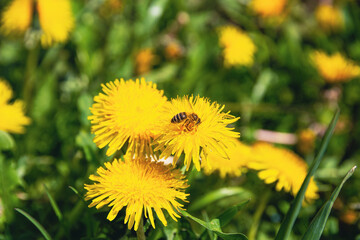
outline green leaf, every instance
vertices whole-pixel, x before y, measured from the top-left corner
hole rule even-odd
[[[15,208],[15,210],[22,214],[24,216],[35,225],[45,238],[46,240],[50,240],[52,239],[51,237],[42,225],[35,219],[30,215],[24,211],[18,208]]]
[[[315,240],[320,239],[321,236],[324,229],[333,205],[341,189],[346,181],[351,177],[354,172],[356,168],[356,166],[354,166],[347,174],[339,186],[335,189],[330,198],[322,207],[316,215],[315,217],[308,228],[302,239],[304,240],[308,239]]]
[[[9,150],[14,148],[15,144],[15,143],[11,135],[4,131],[0,130],[0,150]]]
[[[79,192],[73,187],[72,186],[68,186],[75,194],[79,196]]]
[[[189,208],[189,211],[193,211],[199,209],[200,209],[220,199],[227,197],[236,195],[240,195],[242,198],[247,199],[251,198],[251,193],[245,189],[244,188],[236,187],[227,187],[225,188],[221,188],[208,193],[199,199],[193,202]]]
[[[0,192],[1,204],[0,208],[2,208],[3,214],[0,214],[0,222],[4,221],[9,222],[12,220],[14,212],[13,209],[18,203],[19,199],[16,195],[15,190],[17,186],[21,185],[21,178],[19,178],[17,170],[14,162],[10,161],[5,161],[5,158],[0,153]]]
[[[62,214],[56,202],[49,192],[45,184],[44,185],[45,191],[50,201],[50,203],[56,215],[61,222],[62,219]]]
[[[272,82],[276,79],[277,75],[269,69],[264,69],[259,76],[256,81],[256,84],[254,85],[251,97],[252,101],[254,104],[258,104],[262,100],[265,95],[268,88]]]
[[[244,234],[238,233],[226,233],[222,232],[219,219],[214,219],[209,222],[206,222],[191,215],[185,211],[184,210],[180,210],[180,213],[184,216],[189,218],[201,225],[207,229],[213,232],[223,239],[228,240],[247,240],[247,238]]]
[[[338,109],[335,113],[331,122],[327,129],[327,130],[320,146],[320,149],[314,160],[304,181],[291,206],[284,219],[276,236],[275,240],[284,240],[288,238],[293,227],[295,221],[300,211],[306,190],[311,178],[315,173],[322,159],[327,148],[329,142],[332,135],[338,119],[339,118],[340,110]]]
[[[95,158],[95,154],[97,150],[96,144],[93,141],[93,136],[89,133],[83,130],[82,130],[77,134],[76,139],[76,144],[82,148],[85,154],[85,158],[90,162],[94,160]]]
[[[90,121],[88,120],[88,116],[92,115],[91,114],[89,107],[90,108],[93,102],[92,96],[87,93],[82,93],[84,94],[81,94],[77,101],[77,106],[80,114],[79,115],[80,120],[83,126],[90,126]]]
[[[243,201],[243,202],[232,207],[223,212],[222,214],[218,216],[218,218],[220,222],[220,226],[223,227],[228,224],[239,211],[240,210],[247,204],[248,204],[250,200],[245,200],[247,201]]]

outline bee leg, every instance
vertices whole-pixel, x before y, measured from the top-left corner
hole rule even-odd
[[[190,121],[191,120],[187,119],[184,121],[183,127],[184,127],[186,132],[190,131],[188,125],[189,127]]]

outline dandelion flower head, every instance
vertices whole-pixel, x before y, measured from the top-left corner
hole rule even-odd
[[[30,124],[30,118],[26,117],[24,111],[24,104],[21,100],[17,100],[11,104],[10,102],[13,96],[12,90],[8,83],[4,80],[0,78],[0,130],[11,133],[24,133],[24,126]]]
[[[336,30],[342,28],[344,24],[344,20],[341,12],[340,9],[329,4],[320,4],[317,8],[315,14],[317,21],[321,27],[325,30]]]
[[[225,64],[227,66],[233,66],[238,65],[251,66],[254,61],[254,54],[256,50],[256,47],[251,38],[244,32],[238,28],[231,26],[224,26],[219,29],[219,36],[220,34],[219,40],[220,46],[223,47],[223,52]]]
[[[37,8],[38,6],[39,19],[43,34],[41,38],[41,41],[44,46],[48,46],[53,44],[55,42],[65,42],[74,26],[74,21],[71,9],[71,5],[69,0],[37,0],[38,3]]]
[[[284,9],[287,2],[287,0],[252,0],[250,4],[251,4],[252,9],[258,14],[263,17],[267,17],[280,16]]]
[[[210,174],[216,171],[219,171],[221,177],[225,179],[226,175],[238,177],[243,173],[246,172],[247,164],[250,160],[252,155],[252,148],[249,146],[237,140],[236,140],[234,145],[229,146],[229,159],[223,158],[214,153],[210,152],[208,156],[208,165],[204,165],[204,171],[206,174]]]
[[[307,174],[307,165],[304,160],[291,151],[286,149],[276,147],[267,143],[257,143],[253,145],[253,159],[249,163],[249,168],[259,170],[258,175],[266,184],[270,184],[276,182],[276,190],[280,191],[283,189],[295,196],[299,190]],[[305,194],[305,199],[308,201],[319,198],[317,193],[318,188],[313,178],[311,179]]]
[[[7,6],[2,14],[1,23],[1,29],[7,34],[19,34],[24,33],[29,26],[30,26],[33,12],[33,0],[14,0]]]
[[[228,149],[239,136],[239,133],[234,131],[228,125],[233,123],[239,119],[227,113],[221,112],[225,107],[216,103],[212,103],[207,99],[198,96],[196,97],[191,96],[182,98],[172,99],[171,104],[165,112],[163,117],[159,125],[161,134],[155,141],[158,145],[155,150],[163,150],[159,158],[166,158],[174,154],[174,165],[183,152],[185,156],[184,163],[188,170],[192,161],[199,172],[201,167],[199,158],[207,164],[207,157],[210,152],[217,154],[224,158],[228,158]],[[179,122],[171,122],[172,118],[180,113],[186,113],[187,118]],[[190,116],[194,113],[197,116],[198,124],[195,124],[197,121],[190,120]]]
[[[93,199],[89,207],[95,207],[98,209],[108,204],[111,209],[107,217],[112,222],[123,207],[126,207],[126,213],[124,224],[128,223],[129,230],[134,226],[135,232],[138,228],[143,212],[145,217],[150,219],[151,225],[155,228],[153,209],[162,223],[166,226],[167,222],[163,212],[164,208],[168,212],[172,219],[176,221],[180,216],[176,213],[184,206],[178,200],[185,201],[188,195],[184,191],[188,186],[184,177],[179,170],[171,168],[159,162],[155,162],[145,158],[131,159],[126,157],[124,162],[120,160],[115,159],[112,163],[108,162],[105,163],[105,168],[99,167],[97,171],[97,175],[91,175],[90,180],[94,181],[94,184],[85,184],[86,193],[85,200]]]
[[[74,20],[71,9],[71,4],[69,0],[13,0],[3,13],[1,20],[2,30],[7,34],[23,34],[30,27],[34,12],[34,3],[36,3],[40,25],[42,30],[41,41],[43,46],[48,46],[56,42],[63,42],[67,40],[70,32],[74,26]]]
[[[91,122],[92,126],[91,130],[95,135],[94,141],[99,148],[104,148],[107,144],[109,147],[106,153],[109,156],[116,152],[127,142],[129,143],[127,150],[129,154],[138,156],[143,155],[152,156],[152,149],[150,145],[155,134],[158,119],[160,118],[162,108],[168,103],[167,98],[163,95],[163,91],[158,90],[153,82],[147,82],[143,79],[130,80],[126,81],[123,79],[107,83],[102,85],[103,92],[94,97],[94,103],[90,109],[93,115],[88,117]]]
[[[319,73],[327,82],[331,83],[340,82],[344,82],[356,77],[360,76],[360,66],[356,64],[352,61],[347,59],[339,53],[336,53],[332,55],[328,55],[325,53],[320,51],[316,51],[311,55],[311,59],[317,69]]]

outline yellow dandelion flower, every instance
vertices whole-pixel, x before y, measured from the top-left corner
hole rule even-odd
[[[252,156],[252,148],[249,146],[237,140],[236,140],[234,145],[229,147],[229,159],[223,158],[211,152],[208,156],[208,165],[204,165],[204,171],[206,174],[210,174],[216,171],[219,171],[221,177],[225,179],[226,175],[239,177],[239,176],[246,171],[247,164],[250,160],[250,156]]]
[[[33,0],[15,0],[10,3],[10,4],[5,10],[2,15],[1,22],[1,29],[7,34],[16,33],[14,34],[24,33],[29,27],[31,22],[33,10]]]
[[[2,28],[6,34],[17,33],[23,33],[30,27],[34,9],[33,8],[34,3],[36,2],[40,25],[42,29],[41,41],[43,46],[48,46],[56,42],[64,42],[68,37],[70,32],[74,26],[74,21],[71,9],[71,5],[69,0],[14,0],[5,11],[1,19]]]
[[[192,160],[195,165],[196,169],[200,171],[200,157],[207,165],[207,157],[210,152],[214,152],[224,158],[228,158],[228,149],[239,136],[239,133],[232,131],[233,128],[226,127],[239,119],[227,113],[222,112],[225,106],[222,106],[216,103],[212,103],[207,99],[198,96],[196,97],[191,96],[190,98],[187,97],[172,99],[171,104],[164,113],[159,125],[161,128],[160,132],[163,133],[156,139],[157,147],[155,150],[163,150],[159,158],[166,158],[174,154],[174,165],[183,152],[185,155],[184,163],[188,170]]]
[[[307,154],[314,150],[315,144],[316,135],[314,131],[310,129],[305,129],[301,131],[300,132],[298,138],[298,146],[297,144],[298,149],[301,153],[306,154]]]
[[[299,190],[307,174],[307,165],[304,160],[291,151],[283,148],[278,148],[267,143],[258,143],[253,145],[253,159],[248,164],[249,168],[259,170],[258,175],[266,184],[270,184],[276,182],[276,190],[280,191],[283,189],[295,196]],[[308,202],[319,197],[317,193],[318,188],[313,178],[311,179],[305,194],[305,198]]]
[[[242,65],[247,66],[251,66],[254,61],[254,54],[256,50],[256,47],[251,38],[244,32],[237,28],[233,26],[220,27],[219,31],[220,35],[219,40],[220,45],[225,49],[223,49],[224,61],[226,66]]]
[[[325,30],[334,30],[341,29],[343,26],[344,22],[343,17],[339,8],[333,6],[328,4],[322,4],[317,7],[315,14],[317,21],[321,27]]]
[[[316,51],[311,55],[311,59],[313,62],[319,73],[327,82],[331,83],[340,82],[344,82],[349,80],[360,75],[360,66],[355,64],[353,61],[347,59],[339,53],[334,54],[330,56],[325,53],[320,51]]]
[[[139,74],[143,74],[150,71],[154,63],[154,61],[156,57],[153,53],[153,51],[151,48],[147,48],[139,51],[136,56],[136,72]]]
[[[11,98],[13,97],[13,93],[11,87],[4,80],[0,78],[0,130],[7,132],[14,133],[22,133],[25,131],[24,126],[30,124],[30,119],[24,113],[24,104],[21,100],[17,100],[13,103],[10,103]]]
[[[95,181],[92,185],[84,184],[87,191],[85,198],[86,200],[93,199],[89,207],[95,207],[98,209],[106,205],[112,208],[107,217],[108,220],[112,221],[123,207],[126,207],[126,215],[123,223],[128,223],[129,230],[134,226],[135,232],[138,228],[144,210],[144,216],[150,219],[151,225],[155,228],[153,209],[162,223],[166,226],[167,222],[163,212],[163,208],[168,212],[172,219],[176,221],[180,216],[176,213],[184,206],[178,200],[186,201],[186,197],[189,195],[184,192],[188,186],[184,177],[179,170],[166,166],[163,163],[155,162],[145,158],[132,159],[126,158],[125,162],[115,159],[112,163],[106,162],[105,165],[106,169],[99,167],[97,171],[98,176],[94,175],[90,175],[90,180]]]
[[[251,4],[251,6],[254,11],[255,12],[263,17],[267,17],[280,16],[283,11],[287,2],[287,0],[252,0],[250,4]]]
[[[40,24],[43,31],[43,34],[41,38],[41,41],[44,46],[48,46],[56,42],[64,42],[68,37],[70,32],[74,26],[74,21],[71,10],[71,5],[69,0],[37,0],[38,4],[38,8]]]
[[[99,95],[94,97],[94,103],[90,109],[93,115],[88,117],[91,122],[92,126],[91,130],[95,135],[94,141],[98,147],[103,148],[108,144],[109,147],[106,153],[109,156],[116,152],[127,142],[129,143],[127,151],[129,154],[137,156],[144,155],[152,155],[152,149],[150,145],[155,136],[155,132],[157,128],[157,122],[161,115],[160,111],[168,102],[162,91],[156,89],[156,85],[151,82],[146,82],[144,78],[140,79],[124,81],[124,79],[114,81],[106,84],[102,84],[102,89],[104,93],[100,93]]]

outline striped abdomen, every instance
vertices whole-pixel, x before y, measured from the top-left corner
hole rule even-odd
[[[171,119],[171,123],[179,123],[183,121],[183,120],[187,118],[187,114],[185,112],[181,112],[177,114]]]

